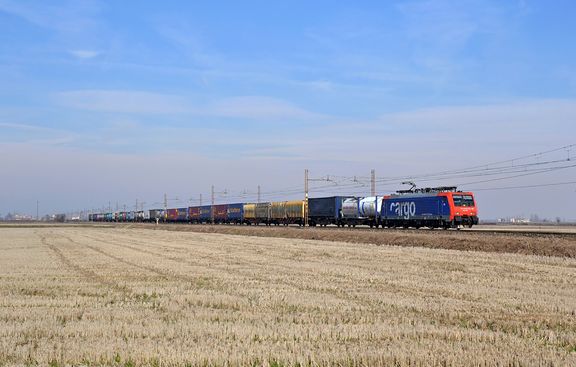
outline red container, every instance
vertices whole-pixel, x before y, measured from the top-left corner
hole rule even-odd
[[[189,207],[188,210],[188,216],[190,221],[195,221],[199,220],[200,216],[200,207]]]
[[[214,220],[217,222],[224,222],[227,220],[228,214],[228,204],[223,204],[219,205],[215,205],[213,206],[214,216]]]
[[[177,221],[178,219],[178,209],[167,209],[167,220],[170,221]]]

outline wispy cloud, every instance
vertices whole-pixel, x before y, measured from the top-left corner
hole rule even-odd
[[[442,131],[460,128],[476,131],[475,136],[483,138],[491,137],[496,138],[493,134],[497,130],[499,135],[503,135],[510,140],[515,140],[515,136],[524,134],[529,131],[535,139],[543,136],[539,134],[533,135],[538,131],[545,133],[561,133],[562,129],[571,127],[576,119],[576,100],[569,100],[545,99],[543,100],[531,100],[485,105],[443,106],[382,115],[379,120],[385,126],[395,128],[411,128],[416,133],[418,129],[427,131],[441,129]]]
[[[29,131],[52,131],[53,129],[48,128],[44,127],[26,124],[16,123],[10,123],[0,122],[0,128],[20,130]]]
[[[101,52],[94,50],[70,50],[69,53],[73,56],[80,59],[91,59],[96,57],[100,55],[102,53]]]
[[[99,2],[90,0],[71,0],[58,3],[52,2],[34,2],[34,4],[28,3],[22,1],[0,0],[0,11],[17,16],[33,24],[41,27],[64,32],[76,32],[84,30],[95,25],[95,21],[94,16],[100,12],[100,6]]]
[[[22,123],[0,122],[0,131],[4,130],[6,132],[0,135],[0,142],[5,143],[16,142],[30,146],[42,145],[47,146],[57,146],[73,144],[80,139],[80,134],[71,131],[49,127]]]
[[[496,34],[502,32],[506,24],[503,10],[493,4],[483,1],[470,0],[466,1],[450,0],[419,0],[399,3],[398,8],[406,19],[405,28],[408,35],[414,40],[419,40],[427,42],[437,47],[460,47],[464,45],[476,34]]]
[[[179,96],[139,91],[111,90],[81,90],[77,91],[61,92],[56,95],[57,100],[62,104],[66,106],[78,109],[107,112],[134,113],[173,114],[190,112],[185,99]]]
[[[110,90],[82,90],[76,91],[61,92],[55,96],[62,105],[76,109],[106,112],[112,112],[132,114],[144,114],[189,115],[262,120],[263,119],[296,119],[301,120],[326,118],[320,114],[311,112],[285,100],[263,96],[242,96],[217,99],[207,103],[201,103],[197,98],[140,91]]]
[[[203,114],[226,117],[237,117],[253,119],[317,119],[323,117],[319,114],[313,113],[286,101],[279,99],[269,97],[253,96],[243,96],[220,100],[203,110],[198,111]]]

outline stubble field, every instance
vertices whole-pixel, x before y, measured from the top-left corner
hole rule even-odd
[[[126,366],[229,365],[485,365],[576,365],[576,260],[572,258],[491,253],[308,240],[169,231],[138,228],[0,228],[0,365],[111,365]]]

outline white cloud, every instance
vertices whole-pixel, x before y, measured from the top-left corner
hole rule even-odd
[[[179,96],[137,91],[111,90],[81,90],[58,93],[56,98],[63,104],[73,108],[97,111],[127,113],[175,114],[189,112],[190,109],[183,98]]]
[[[243,96],[224,99],[217,102],[204,109],[204,113],[210,115],[226,117],[235,117],[257,119],[315,119],[322,118],[322,116],[308,111],[283,100],[274,98],[258,96]]]
[[[65,32],[80,32],[92,27],[96,24],[95,17],[100,11],[100,4],[96,1],[89,0],[75,1],[67,1],[60,5],[55,5],[49,2],[36,2],[33,4],[27,4],[22,1],[0,0],[0,11],[17,16],[31,23],[44,28]]]
[[[183,114],[199,116],[234,118],[259,120],[266,119],[276,120],[280,119],[303,120],[307,119],[314,120],[325,118],[325,116],[308,111],[285,100],[262,96],[243,96],[226,98],[203,104],[193,98],[176,95],[172,95],[140,91],[118,90],[78,90],[58,93],[56,97],[58,101],[66,106],[74,108],[95,111],[140,114]]]
[[[576,100],[551,99],[549,100],[531,100],[497,104],[469,106],[451,106],[437,107],[382,115],[379,121],[387,126],[399,126],[427,129],[444,129],[461,128],[474,129],[478,135],[483,136],[485,132],[491,134],[495,131],[477,130],[480,129],[493,128],[498,130],[500,134],[506,133],[507,137],[514,138],[514,132],[523,133],[530,131],[554,131],[554,129],[568,128],[574,130],[573,122],[576,118]]]
[[[90,59],[96,57],[101,54],[101,52],[93,50],[70,50],[69,53],[73,56],[82,59]]]
[[[6,123],[0,122],[0,128],[4,128],[11,129],[29,131],[42,131],[51,130],[51,129],[43,127],[33,125],[17,123]]]

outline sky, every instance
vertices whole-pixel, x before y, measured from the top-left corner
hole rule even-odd
[[[576,182],[576,167],[576,147],[556,149],[576,144],[576,27],[576,2],[565,0],[551,1],[427,0],[401,1],[179,1],[161,2],[75,0],[38,1],[0,0],[0,215],[14,211],[36,215],[37,200],[41,214],[135,206],[137,201],[146,208],[161,207],[165,192],[172,207],[209,202],[213,184],[217,202],[255,201],[258,184],[265,200],[303,198],[304,169],[310,169],[312,196],[339,194],[368,195],[370,169],[376,169],[378,195],[406,188],[401,182],[411,180],[419,186],[452,185],[475,192],[481,218],[537,215],[576,221]],[[450,171],[458,174],[429,176]]]

